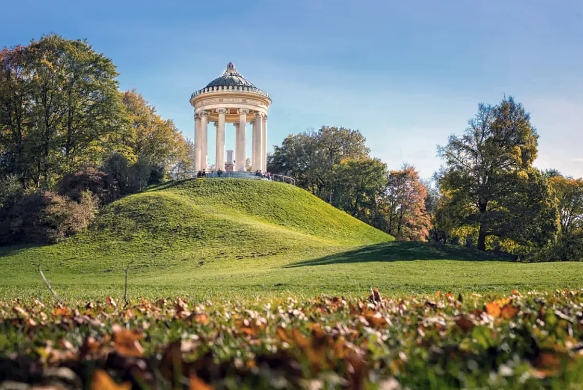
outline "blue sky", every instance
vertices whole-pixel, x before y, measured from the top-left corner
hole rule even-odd
[[[436,146],[447,142],[448,135],[462,132],[476,112],[479,102],[498,103],[505,94],[514,96],[531,114],[533,124],[540,134],[538,168],[555,167],[565,174],[583,177],[583,0],[577,0],[353,1],[338,0],[160,1],[22,1],[2,4],[3,22],[0,26],[0,46],[23,44],[46,33],[55,32],[72,39],[85,38],[99,51],[111,58],[118,67],[120,89],[137,88],[164,118],[171,118],[186,136],[193,138],[193,113],[188,101],[190,94],[221,74],[229,61],[233,61],[240,72],[257,86],[270,93],[273,100],[268,123],[268,144],[280,144],[285,136],[326,124],[359,129],[365,136],[372,155],[385,161],[392,170],[406,162],[416,166],[423,177],[430,177],[442,162],[436,156]],[[233,131],[227,134],[227,148],[234,148]]]

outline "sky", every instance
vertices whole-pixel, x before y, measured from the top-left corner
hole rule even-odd
[[[422,177],[429,178],[442,162],[437,156],[437,145],[446,145],[449,134],[462,134],[481,103],[498,104],[505,96],[514,96],[531,115],[532,123],[539,133],[539,156],[534,164],[541,169],[556,168],[564,174],[576,177],[583,177],[583,0],[465,0],[435,1],[352,0],[140,1],[124,0],[99,2],[22,0],[2,5],[3,22],[0,26],[0,47],[24,44],[52,31],[70,39],[87,39],[94,49],[112,59],[118,67],[120,90],[136,89],[154,106],[163,118],[173,120],[185,136],[193,138],[194,125],[193,110],[189,103],[190,94],[221,75],[231,60],[244,76],[272,97],[268,125],[268,145],[280,144],[286,136],[327,125],[358,129],[366,138],[372,156],[382,159],[390,169],[398,169],[405,163],[415,165]],[[234,149],[234,131],[231,127],[227,134],[227,149]],[[214,150],[214,137],[209,136],[209,152]]]

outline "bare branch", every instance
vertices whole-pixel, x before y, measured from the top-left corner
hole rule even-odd
[[[133,263],[134,259],[132,259],[132,260],[127,266],[125,269],[125,279],[124,296],[123,298],[125,303],[124,308],[125,309],[129,304],[130,303],[127,298],[128,277],[129,269],[131,264]]]
[[[54,295],[58,302],[65,306],[67,306],[66,304],[57,294],[52,288],[49,282],[42,271],[40,263],[37,263],[38,270],[42,278],[50,292]]]

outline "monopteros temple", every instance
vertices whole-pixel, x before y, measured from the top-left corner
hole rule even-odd
[[[225,170],[226,142],[226,124],[234,123],[236,142],[234,167],[235,171],[245,171],[246,167],[247,153],[246,147],[247,139],[247,123],[252,123],[252,149],[251,154],[252,170],[265,172],[267,164],[266,140],[267,132],[267,114],[271,101],[269,94],[257,88],[237,71],[233,63],[229,63],[224,73],[218,78],[212,81],[205,87],[191,94],[190,104],[194,107],[195,129],[195,171],[208,170],[208,123],[213,122],[216,129],[216,157],[215,170]]]

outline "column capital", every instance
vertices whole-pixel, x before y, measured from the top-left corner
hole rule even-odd
[[[217,108],[216,111],[217,113],[222,114],[227,114],[227,109],[225,108]]]
[[[255,111],[255,115],[258,117],[265,117],[265,114],[261,112],[257,111],[256,113]]]
[[[241,108],[243,109],[238,109],[239,114],[249,114],[250,110],[245,108]]]
[[[197,115],[201,117],[204,116],[208,116],[209,114],[209,112],[205,110],[200,110],[202,111],[199,111]]]

